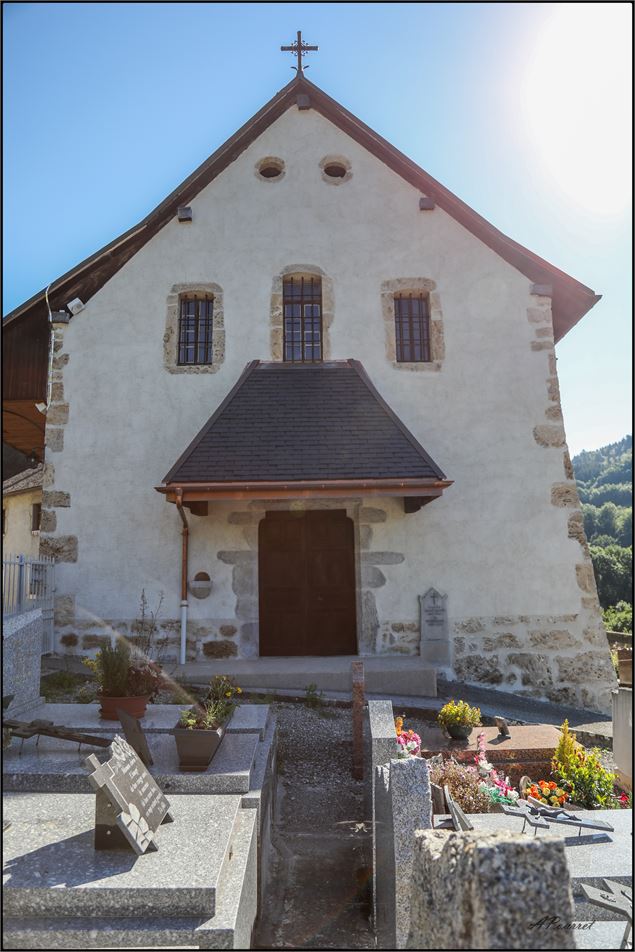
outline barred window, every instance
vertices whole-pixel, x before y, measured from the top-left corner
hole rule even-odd
[[[283,282],[284,346],[284,360],[291,362],[315,362],[322,360],[322,293],[321,278],[312,276],[308,277],[301,276],[286,278]]]
[[[394,300],[395,308],[396,358],[398,362],[427,362],[431,361],[430,344],[430,326],[427,296],[410,294],[397,296]]]
[[[194,365],[211,364],[213,360],[213,349],[212,345],[213,329],[213,297],[209,296],[184,295],[180,297],[178,365]]]

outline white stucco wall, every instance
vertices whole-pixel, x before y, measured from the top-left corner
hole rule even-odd
[[[270,359],[270,303],[273,277],[292,264],[316,265],[334,282],[334,318],[330,332],[331,359],[359,358],[380,392],[455,485],[416,514],[404,515],[400,499],[381,501],[391,518],[373,528],[373,548],[404,553],[404,563],[384,566],[387,583],[375,592],[379,618],[417,621],[417,596],[433,586],[447,593],[450,618],[579,614],[581,594],[574,566],[581,561],[580,543],[566,533],[570,511],[550,504],[551,486],[564,480],[563,448],[540,446],[532,429],[545,422],[548,350],[531,350],[535,330],[526,315],[535,302],[528,280],[442,211],[420,212],[417,191],[319,114],[291,108],[192,201],[193,223],[170,222],[73,317],[62,338],[68,364],[58,372],[69,408],[62,452],[47,451],[49,489],[70,493],[70,506],[56,509],[55,535],[78,536],[78,562],[61,564],[57,576],[58,591],[75,597],[77,618],[130,619],[136,616],[140,592],[165,592],[164,615],[177,619],[179,601],[180,523],[177,511],[153,490],[233,385],[249,359]],[[439,373],[414,373],[394,368],[386,356],[379,287],[384,280],[421,276],[435,281],[444,320],[445,358]],[[167,298],[173,284],[215,281],[224,291],[225,361],[215,374],[170,374],[162,365]],[[217,558],[217,551],[247,548],[242,527],[226,522],[233,506],[219,503],[205,519],[192,517],[190,573],[206,569],[215,583],[210,599],[190,602],[191,619],[233,619],[236,606],[230,566]],[[352,179],[336,187],[323,181],[318,164],[325,154],[341,154],[351,161]],[[256,161],[269,154],[283,158],[287,170],[281,181],[260,181],[253,172]]]
[[[3,508],[6,512],[6,529],[3,539],[3,552],[7,555],[23,555],[35,558],[39,553],[39,546],[40,536],[39,532],[32,532],[32,505],[42,501],[42,490],[38,488],[24,492],[3,496]]]

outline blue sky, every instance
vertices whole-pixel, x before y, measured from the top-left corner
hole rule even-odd
[[[540,4],[471,3],[281,4],[104,4],[4,4],[4,314],[138,221],[292,77],[292,57],[279,51],[301,28],[305,39],[321,48],[308,59],[307,76],[390,141],[507,234],[602,294],[604,298],[556,348],[568,439],[572,452],[593,448],[631,432],[630,57],[631,12],[630,3]]]

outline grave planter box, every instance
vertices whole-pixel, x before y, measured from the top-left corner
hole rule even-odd
[[[100,707],[100,719],[118,721],[119,717],[117,713],[118,708],[122,710],[134,717],[138,719],[142,718],[146,712],[147,705],[150,699],[148,695],[133,697],[108,697],[104,695],[99,695]]]
[[[230,719],[229,719],[216,729],[195,729],[182,728],[177,725],[172,732],[175,738],[180,770],[188,772],[202,772],[207,770],[223,739]]]
[[[621,686],[632,687],[633,657],[632,649],[618,649],[618,656],[619,682]]]

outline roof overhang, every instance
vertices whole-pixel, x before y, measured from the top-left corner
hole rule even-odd
[[[357,496],[366,497],[403,497],[405,512],[415,512],[424,505],[441,496],[446,488],[452,485],[453,480],[411,480],[385,479],[381,480],[342,480],[279,482],[191,483],[179,485],[175,483],[155,487],[156,491],[166,496],[166,501],[189,509],[196,515],[207,515],[209,502],[233,500],[300,500]]]

